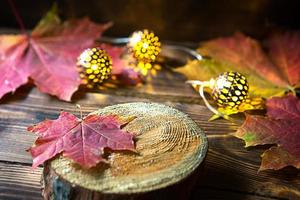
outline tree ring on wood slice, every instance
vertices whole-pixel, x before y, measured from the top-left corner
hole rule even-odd
[[[173,108],[161,104],[151,103],[125,103],[106,107],[93,113],[101,115],[114,114],[124,117],[137,117],[123,128],[135,134],[136,152],[123,152],[115,151],[110,153],[107,159],[107,165],[101,162],[97,166],[90,169],[84,169],[70,160],[61,156],[47,163],[44,168],[43,179],[44,188],[43,195],[46,199],[52,199],[57,185],[57,180],[61,180],[61,183],[70,188],[66,190],[68,193],[72,187],[77,187],[100,194],[133,194],[149,192],[170,186],[184,179],[194,171],[204,159],[207,151],[208,145],[207,139],[202,129],[199,128],[194,121],[190,119],[187,115]]]

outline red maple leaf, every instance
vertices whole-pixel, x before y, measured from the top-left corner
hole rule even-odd
[[[79,119],[74,115],[66,112],[62,112],[57,120],[46,120],[36,125],[28,127],[28,131],[29,131],[39,134],[34,146],[29,149],[30,152],[33,158],[33,163],[32,167],[34,168],[60,153],[84,167],[89,168],[96,165],[99,162],[103,160],[102,155],[105,147],[114,150],[134,150],[133,135],[121,129],[122,124],[119,122],[118,117],[111,115],[107,116],[89,115],[83,119]]]
[[[251,70],[252,74],[255,74],[264,78],[270,81],[279,86],[284,86],[288,84],[287,80],[283,78],[281,73],[277,70],[276,66],[272,63],[268,57],[264,52],[259,42],[237,31],[233,36],[217,38],[203,43],[198,50],[204,55],[208,55],[217,60],[224,61],[233,65],[237,67],[241,68],[240,72],[247,70]]]
[[[80,78],[76,68],[76,61],[78,56],[82,50],[93,45],[95,39],[99,37],[111,24],[106,24],[102,25],[93,23],[87,18],[76,20],[72,20],[61,23],[56,14],[50,11],[40,22],[36,28],[30,34],[10,35],[0,35],[0,98],[5,94],[9,92],[13,92],[20,86],[26,83],[29,77],[32,78],[37,87],[43,92],[54,95],[63,100],[70,100],[72,95],[77,89],[80,84]]]
[[[300,101],[297,97],[290,95],[283,97],[275,97],[267,100],[267,117],[259,116],[252,116],[248,115],[244,123],[234,135],[244,140],[247,146],[252,146],[268,144],[276,144],[277,146],[272,147],[263,153],[262,158],[261,170],[268,169],[279,169],[289,165],[292,165],[299,169],[300,167]]]
[[[125,51],[125,47],[112,46],[112,45],[105,44],[101,44],[99,48],[105,49],[107,53],[111,56],[113,65],[112,71],[112,75],[116,77],[120,84],[127,85],[137,85],[137,84],[142,82],[143,80],[140,73],[136,71],[131,67],[128,64],[126,59],[122,59],[122,55]]]
[[[299,87],[300,75],[300,45],[299,47],[300,41],[300,31],[296,31],[292,32],[288,32],[276,33],[271,36],[267,41],[267,45],[270,50],[269,54],[272,60],[278,67],[283,74],[283,75],[287,81],[288,80],[291,85],[297,85],[297,83]]]

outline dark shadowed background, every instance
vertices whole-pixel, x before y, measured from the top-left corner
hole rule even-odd
[[[271,30],[275,28],[286,29],[300,29],[300,1],[282,0],[76,0],[57,0],[62,18],[88,16],[93,20],[97,22],[114,21],[114,26],[105,34],[112,36],[126,36],[135,30],[144,28],[153,29],[163,40],[190,41],[198,41],[219,36],[228,35],[238,30],[257,38],[261,38]],[[51,6],[54,0],[45,1],[31,0],[14,0],[15,4],[21,15],[24,21],[26,28],[32,28]],[[1,27],[18,28],[18,25],[9,5],[8,0],[0,0],[0,19]]]

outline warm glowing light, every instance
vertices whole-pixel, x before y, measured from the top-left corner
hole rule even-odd
[[[143,48],[147,49],[149,45],[148,43],[143,43],[142,47],[143,45]]]
[[[151,63],[147,63],[139,62],[134,68],[135,71],[139,72],[143,75],[145,75],[143,76],[151,75],[146,78],[149,78],[153,77],[157,75],[157,72],[161,70],[161,66],[158,64]]]
[[[142,31],[136,31],[138,32],[134,32],[130,38],[129,42],[129,46],[132,47],[134,47],[137,43],[141,41],[142,37],[142,33],[143,35]]]
[[[91,48],[93,49],[88,49],[84,50],[78,58],[78,62],[77,63],[80,74],[81,80],[82,78],[82,83],[86,85],[87,87],[91,88],[101,83],[105,80],[108,79],[111,73],[112,67],[112,62],[111,58],[103,49],[97,48]]]
[[[244,76],[237,72],[224,72],[217,77],[215,81],[215,85],[214,85],[212,94],[214,99],[220,107],[228,107],[232,108],[237,107],[241,104],[247,99],[248,95],[248,84],[245,76]]]
[[[225,72],[219,75],[219,76],[208,81],[191,80],[187,81],[187,83],[198,86],[200,95],[203,99],[205,104],[216,116],[226,118],[224,119],[229,119],[228,114],[228,110],[231,113],[237,113],[241,110],[258,108],[262,108],[261,105],[262,99],[256,101],[256,102],[252,103],[253,99],[250,101],[248,97],[249,86],[246,77],[238,72],[231,71]],[[216,109],[210,105],[206,98],[204,94],[204,87],[209,87],[212,91],[212,97],[216,102],[219,107],[220,108]],[[215,119],[214,117],[210,119]]]
[[[231,83],[232,82],[227,81],[227,78],[224,76],[219,77],[216,81],[216,87],[219,89],[226,87],[230,87]]]
[[[161,50],[161,42],[160,44],[159,39],[152,31],[146,30],[142,30],[144,31],[138,31],[134,32],[130,38],[128,45],[129,48],[133,56],[138,62],[147,63],[151,63],[155,61],[157,57]]]
[[[93,70],[97,70],[98,68],[98,66],[96,65],[92,65],[91,68]]]
[[[90,57],[89,53],[88,49],[87,49],[83,51],[80,55],[78,59],[77,65],[80,65],[85,67],[87,66],[86,63],[87,62],[91,61],[91,55]]]
[[[152,68],[152,64],[151,63],[147,63],[139,62],[137,66],[136,70],[141,72],[141,74],[145,76],[147,75],[149,70]]]

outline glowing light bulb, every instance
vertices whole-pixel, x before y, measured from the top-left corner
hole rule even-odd
[[[88,87],[91,88],[101,83],[105,80],[108,79],[111,73],[112,67],[112,60],[110,56],[102,49],[98,48],[93,48],[91,49],[87,49],[82,52],[78,58],[78,60],[77,64],[82,82],[84,84]]]
[[[141,41],[142,37],[142,34],[144,34],[140,31],[136,31],[138,32],[134,32],[130,38],[129,41],[129,46],[133,48],[137,43]]]
[[[225,87],[230,87],[231,83],[232,82],[227,81],[227,78],[224,76],[219,76],[217,80],[216,79],[216,83],[215,87],[219,89],[221,89]]]
[[[247,99],[249,86],[247,82],[246,77],[237,72],[224,72],[217,77],[215,81],[215,85],[213,87],[212,96],[219,106],[226,107],[235,107],[239,105]]]
[[[158,37],[151,31],[144,29],[146,30],[141,31],[137,31],[132,34],[129,41],[128,46],[130,51],[133,55],[134,58],[139,62],[146,63],[150,63],[155,61],[157,57],[161,50],[161,44]]]
[[[249,86],[246,77],[239,73],[230,71],[229,72],[225,72],[221,74],[217,77],[213,78],[209,81],[205,81],[193,80],[187,81],[187,83],[199,86],[199,94],[203,99],[206,106],[214,113],[225,118],[229,118],[225,115],[224,115],[210,105],[206,99],[204,93],[204,87],[208,87],[212,89],[212,96],[214,100],[215,100],[219,107],[229,109],[237,109],[243,102],[247,101],[248,97]]]

